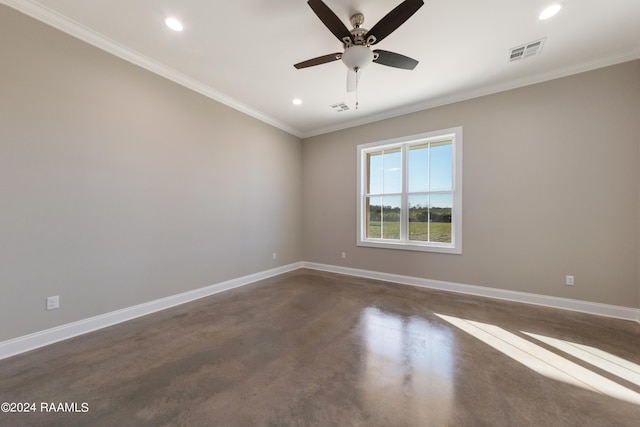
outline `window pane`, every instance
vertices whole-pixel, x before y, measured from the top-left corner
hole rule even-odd
[[[430,191],[453,190],[453,150],[451,141],[431,144],[430,155]]]
[[[390,150],[384,150],[383,155],[384,178],[383,185],[383,191],[385,194],[392,193],[400,193],[402,190],[402,181],[401,166],[402,162],[401,155],[401,148]]]
[[[409,240],[420,241],[429,241],[429,213],[428,206],[429,196],[425,195],[413,195],[408,197],[409,213]]]
[[[400,240],[400,220],[401,214],[400,210],[401,198],[400,196],[389,196],[387,197],[382,197],[382,222],[381,226],[382,230],[382,238],[387,239]]]
[[[382,156],[382,152],[368,153],[367,156],[368,179],[367,184],[367,194],[382,194],[383,175]]]
[[[428,167],[429,161],[428,144],[413,146],[409,148],[408,157],[408,192],[425,192],[429,190],[428,175]]]
[[[429,241],[436,242],[451,243],[452,234],[451,232],[452,210],[452,196],[451,192],[446,194],[432,194],[430,197],[429,222]]]
[[[381,218],[382,206],[382,197],[366,197],[366,237],[378,239],[382,238]]]
[[[366,207],[367,211],[366,218],[366,237],[376,239],[391,239],[395,240],[400,239],[400,196],[391,196],[387,197],[375,196],[366,198]]]

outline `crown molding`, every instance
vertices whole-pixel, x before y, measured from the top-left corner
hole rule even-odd
[[[401,107],[355,121],[318,129],[303,133],[300,137],[304,139],[368,124],[409,114],[455,103],[533,85],[614,65],[640,59],[640,46],[630,51],[618,52],[600,59],[566,67],[548,72],[526,77],[521,79],[511,80],[478,89],[458,93],[454,95],[435,98],[423,102]]]
[[[299,138],[303,135],[297,130],[278,120],[260,111],[254,109],[202,83],[164,65],[97,32],[33,0],[0,0],[0,2],[24,14],[124,60],[165,78],[218,102],[286,132]]]
[[[118,57],[232,108],[295,136],[303,139],[364,125],[425,110],[544,82],[625,62],[640,59],[640,45],[629,51],[617,52],[605,58],[587,62],[520,79],[512,80],[481,88],[452,95],[430,99],[426,101],[376,114],[336,125],[307,131],[300,131],[262,112],[248,106],[202,83],[160,63],[46,7],[34,0],[0,0],[0,4],[4,4],[46,24]]]

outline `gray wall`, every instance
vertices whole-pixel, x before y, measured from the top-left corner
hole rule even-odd
[[[304,193],[303,197],[304,261],[519,291],[639,308],[639,232],[640,60],[429,110],[303,140]],[[464,138],[463,178],[463,254],[459,255],[398,251],[356,246],[356,145],[455,126],[463,126]],[[565,275],[575,275],[576,285],[564,286]],[[348,252],[346,261],[339,258],[342,251]]]
[[[0,341],[271,268],[302,261],[301,140],[121,60],[0,5],[0,289]],[[44,311],[46,296],[61,295],[61,309]],[[278,261],[272,260],[272,252],[278,252]]]
[[[179,86],[0,5],[0,290],[0,341],[298,261],[308,261],[640,308],[639,146],[640,142],[640,61],[633,62],[311,138],[304,141]],[[463,255],[450,255],[355,247],[356,144],[462,125],[464,129],[464,190]],[[45,296],[61,295],[61,310],[44,311]],[[575,287],[564,286],[565,274],[576,275]]]

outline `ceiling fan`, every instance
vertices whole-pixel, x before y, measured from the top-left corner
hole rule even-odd
[[[424,0],[405,0],[385,16],[369,30],[362,27],[364,16],[359,13],[353,15],[350,20],[353,27],[350,31],[328,6],[321,0],[309,0],[308,4],[324,24],[338,39],[343,45],[344,51],[321,56],[298,63],[293,66],[297,69],[305,68],[335,61],[341,59],[348,69],[347,80],[347,92],[356,91],[361,69],[372,62],[401,69],[413,70],[417,65],[419,61],[397,53],[378,49],[372,50],[371,46],[380,42],[399,27],[424,5]]]

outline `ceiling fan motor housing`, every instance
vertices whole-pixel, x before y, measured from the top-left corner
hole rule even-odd
[[[350,30],[351,35],[351,39],[343,39],[345,49],[353,44],[358,45],[364,45],[369,46],[376,43],[377,39],[375,35],[369,35],[369,30],[361,26],[364,22],[364,14],[357,13],[350,18],[350,21],[354,28]]]

